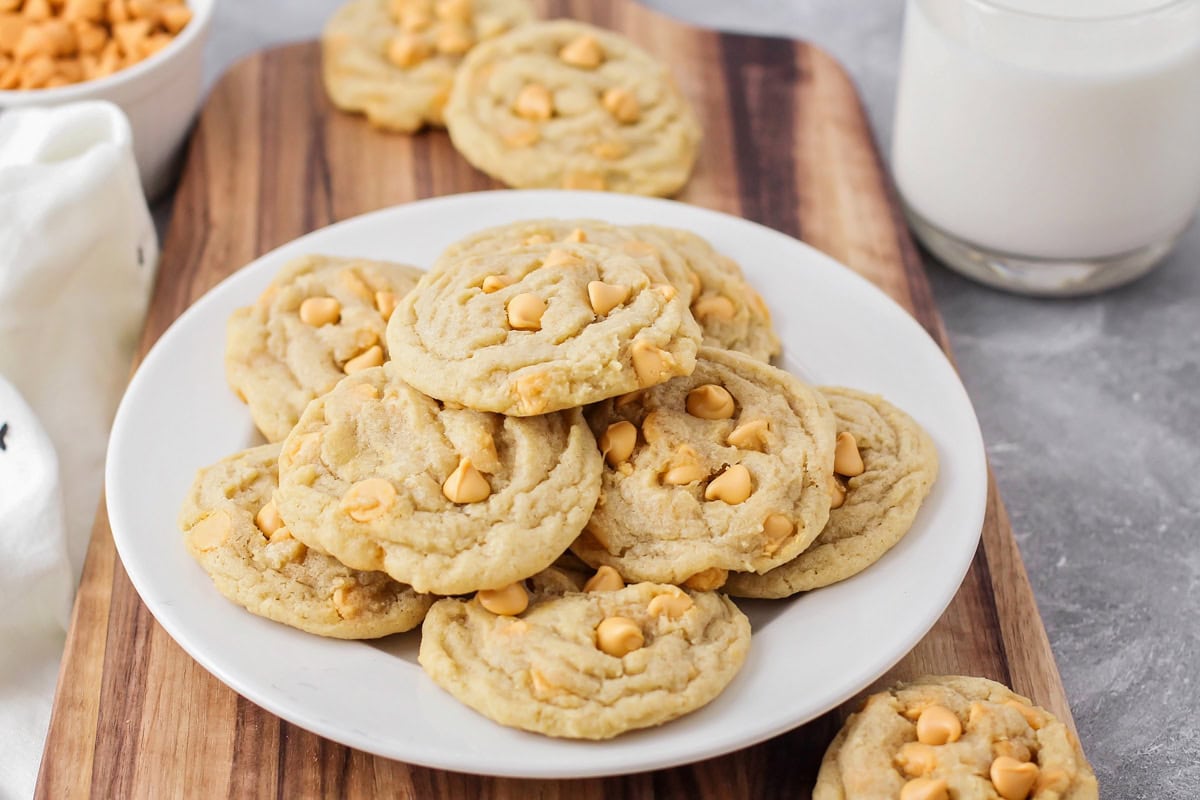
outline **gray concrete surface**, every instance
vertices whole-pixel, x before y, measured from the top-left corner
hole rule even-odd
[[[1132,286],[1094,298],[1066,301],[1024,299],[982,288],[930,262],[929,272],[966,385],[972,396],[1084,742],[1107,799],[1200,798],[1200,428],[1200,225],[1192,224],[1175,253],[1158,270]],[[650,0],[650,5],[697,24],[729,30],[788,35],[818,43],[838,57],[857,81],[884,152],[890,139],[903,3],[897,0]],[[240,56],[274,43],[313,37],[337,0],[228,0],[220,3],[206,63],[210,82]]]

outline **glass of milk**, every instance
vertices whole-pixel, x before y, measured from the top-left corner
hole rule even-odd
[[[1169,252],[1200,206],[1200,0],[908,0],[891,160],[912,229],[927,247],[946,264],[987,284],[1032,294],[1072,296],[1125,283],[1148,271]]]

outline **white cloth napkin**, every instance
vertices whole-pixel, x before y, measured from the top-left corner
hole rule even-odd
[[[73,590],[77,583],[100,492],[105,448],[113,414],[125,385],[158,260],[158,243],[133,160],[129,122],[116,106],[103,102],[86,102],[56,108],[11,111],[0,114],[0,427],[7,422],[6,449],[0,452],[0,632],[0,798],[31,795],[39,763]]]

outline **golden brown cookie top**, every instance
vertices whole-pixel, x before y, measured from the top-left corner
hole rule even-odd
[[[933,441],[911,417],[879,396],[840,387],[823,387],[820,391],[828,401],[837,422],[831,508],[827,524],[815,541],[794,559],[763,574],[741,573],[731,575],[726,589],[737,597],[780,598],[825,586],[853,576],[878,560],[907,533],[938,474],[938,457]]]
[[[251,612],[311,633],[345,639],[375,638],[417,627],[433,600],[379,572],[355,571],[297,541],[283,522],[272,499],[277,483],[279,444],[269,444],[237,453],[199,471],[181,510],[180,521],[186,547],[224,595]]]
[[[578,409],[525,418],[447,407],[403,382],[393,362],[346,377],[333,391],[311,402],[282,448],[276,505],[296,538],[358,569],[380,570],[423,591],[450,594],[496,588],[531,575],[552,564],[586,523],[599,491],[599,453]]]
[[[382,363],[387,358],[386,324],[397,303],[415,285],[422,272],[414,267],[395,263],[319,255],[305,255],[287,263],[253,305],[236,310],[228,323],[225,359],[226,375],[232,389],[247,403],[252,417],[268,441],[280,441],[289,433],[309,401],[326,392],[349,373]]]
[[[525,0],[352,0],[339,8],[327,23],[322,36],[324,82],[333,102],[341,109],[365,113],[371,123],[379,127],[410,133],[427,124],[442,125],[443,113],[455,73],[465,53],[481,41],[492,38],[533,18],[532,6]]]
[[[702,347],[694,373],[656,387],[596,404],[586,413],[605,459],[602,497],[584,535],[572,547],[574,553],[592,565],[608,564],[630,580],[652,580],[709,589],[722,586],[727,570],[766,570],[792,559],[818,535],[829,515],[835,423],[826,401],[816,390],[785,372],[739,353]]]
[[[432,679],[463,702],[500,723],[557,737],[605,739],[629,730],[656,725],[698,708],[715,698],[733,678],[744,660],[750,643],[750,623],[730,600],[713,592],[686,592],[674,586],[645,583],[626,586],[592,584],[586,591],[572,591],[568,582],[544,580],[531,594],[522,586],[508,587],[499,595],[481,592],[472,599],[447,599],[435,604],[422,629],[420,662]]]
[[[861,711],[850,716],[823,759],[813,796],[815,800],[981,800],[1097,800],[1097,782],[1073,733],[1058,719],[1002,685],[986,679],[960,676],[926,676],[869,697]]]
[[[479,46],[468,55],[455,79],[445,116],[455,147],[477,167],[515,187],[594,189],[669,196],[685,184],[696,157],[701,136],[696,116],[665,67],[623,35],[568,19],[530,23]]]
[[[688,308],[689,295],[670,283],[659,252],[574,241],[539,242],[441,260],[419,283],[415,292],[398,307],[389,324],[388,340],[397,369],[407,382],[429,395],[476,409],[526,417],[579,406],[691,373],[701,334]]]

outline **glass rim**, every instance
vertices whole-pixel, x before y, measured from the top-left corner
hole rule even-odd
[[[1085,24],[1107,22],[1153,16],[1178,6],[1184,6],[1196,0],[1166,0],[1145,9],[1135,11],[1119,12],[1097,16],[1085,17],[1076,17],[1057,14],[1023,10],[1010,7],[1004,4],[1004,0],[968,0],[974,4],[996,12],[1018,17],[1068,23]]]

